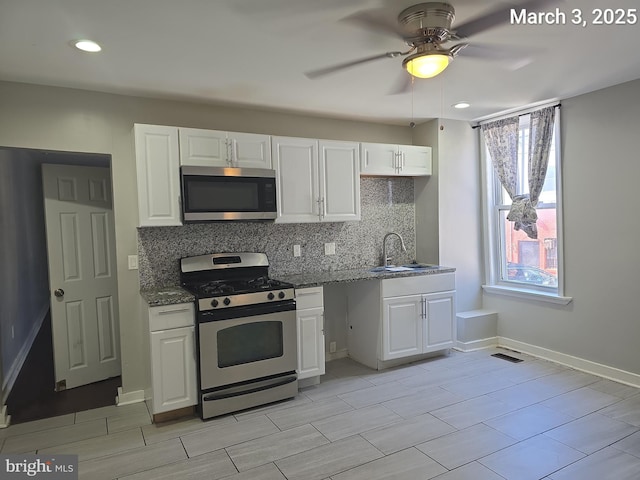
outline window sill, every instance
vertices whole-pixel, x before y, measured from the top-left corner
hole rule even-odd
[[[517,288],[497,285],[483,285],[482,287],[485,292],[519,298],[526,300],[533,300],[550,303],[561,305],[568,305],[573,299],[573,297],[567,297],[535,290],[521,288]]]

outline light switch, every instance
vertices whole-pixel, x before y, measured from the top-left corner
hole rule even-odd
[[[129,270],[137,270],[138,268],[138,256],[136,255],[129,255],[128,258],[128,266]]]
[[[329,243],[325,243],[324,245],[325,251],[325,255],[335,255],[336,253],[335,243],[333,242]]]
[[[301,246],[299,245],[294,245],[293,248],[293,256],[296,257],[300,257],[301,255]]]

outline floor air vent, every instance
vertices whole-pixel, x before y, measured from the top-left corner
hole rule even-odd
[[[501,353],[495,353],[497,354],[492,354],[491,356],[505,360],[515,363],[518,363],[523,361],[524,360],[514,357]]]

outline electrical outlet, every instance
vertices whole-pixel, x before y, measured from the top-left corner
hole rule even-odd
[[[335,243],[333,242],[329,243],[325,243],[324,245],[325,255],[335,255],[336,253]]]
[[[137,270],[138,268],[138,256],[136,255],[129,255],[128,258],[128,266],[129,270]]]
[[[299,245],[294,245],[293,248],[293,256],[296,257],[300,257],[301,255],[301,246]]]
[[[329,352],[331,353],[335,353],[336,351],[336,342],[334,341],[329,343]]]

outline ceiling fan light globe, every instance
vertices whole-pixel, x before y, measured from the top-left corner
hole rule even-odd
[[[404,67],[412,76],[420,78],[432,78],[439,74],[447,68],[451,60],[451,56],[449,55],[437,53],[437,54],[418,55],[409,57],[402,63]]]

